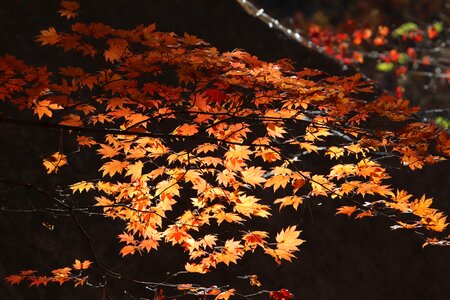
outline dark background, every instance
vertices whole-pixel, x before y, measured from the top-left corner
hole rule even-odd
[[[278,267],[269,257],[261,255],[248,256],[237,266],[222,268],[205,276],[180,276],[177,282],[188,282],[193,279],[205,285],[226,284],[251,292],[246,281],[236,278],[236,274],[241,275],[257,273],[265,289],[274,290],[286,287],[299,299],[449,299],[448,283],[450,278],[450,253],[448,248],[431,247],[421,248],[422,240],[412,233],[403,231],[389,231],[390,222],[381,218],[352,220],[344,216],[333,216],[339,200],[317,199],[308,203],[297,213],[287,214],[272,224],[279,229],[285,218],[301,224],[303,244],[296,260]],[[321,69],[333,74],[342,74],[340,67],[331,61],[289,40],[243,12],[238,4],[231,0],[185,0],[149,1],[98,0],[94,1],[80,1],[81,6],[79,22],[103,22],[114,27],[131,28],[139,24],[157,23],[158,30],[197,35],[225,52],[239,47],[265,60],[274,60],[286,57],[296,60],[298,68],[306,66]],[[75,258],[90,259],[89,246],[70,217],[56,217],[43,213],[23,214],[0,212],[0,277],[26,269],[37,269],[44,272],[71,264]],[[53,193],[61,186],[82,179],[96,177],[96,164],[88,154],[77,156],[66,169],[56,176],[47,176],[41,165],[41,158],[56,151],[62,138],[67,148],[71,147],[70,137],[56,130],[19,127],[0,123],[0,177],[24,183],[31,183]],[[82,58],[65,54],[61,51],[39,46],[32,39],[41,30],[53,25],[57,28],[67,26],[65,21],[57,16],[58,1],[16,0],[0,3],[0,53],[9,53],[31,64],[57,66],[84,64]],[[148,255],[119,258],[120,246],[115,236],[121,232],[122,223],[106,221],[102,217],[79,215],[80,221],[92,238],[92,242],[105,265],[125,275],[144,280],[161,281],[170,273],[183,269],[184,256],[176,249],[165,247]],[[448,176],[449,162],[414,172],[403,170],[394,172],[393,181],[395,185],[409,190],[419,196],[423,193],[434,197],[436,207],[448,212],[450,208],[448,200],[450,186]],[[0,286],[0,299],[103,299],[106,290],[87,287],[73,289],[70,285],[30,288],[23,285],[11,287],[2,282]],[[0,183],[0,207],[21,208],[48,206],[48,199],[31,189]],[[152,298],[152,292],[122,280],[110,279],[107,293],[113,299],[133,299],[131,295]],[[54,230],[47,229],[42,223],[54,225]]]

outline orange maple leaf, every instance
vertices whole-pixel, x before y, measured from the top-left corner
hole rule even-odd
[[[110,177],[114,176],[115,173],[121,174],[124,169],[128,164],[128,162],[127,161],[123,161],[115,160],[114,159],[110,161],[103,164],[103,166],[98,170],[103,171],[102,177],[103,176],[109,175]]]
[[[355,206],[342,206],[337,209],[336,215],[339,214],[344,214],[350,216],[357,210],[357,207]]]
[[[253,186],[254,188],[256,185],[260,185],[260,184],[265,182],[266,180],[263,176],[266,172],[265,170],[260,167],[250,167],[241,171],[242,178],[244,182]]]
[[[129,254],[134,254],[136,252],[137,248],[136,246],[132,245],[126,245],[128,246],[124,246],[121,250],[120,253],[123,257]]]
[[[80,5],[75,1],[61,1],[60,5],[61,5],[60,15],[61,17],[65,17],[68,19],[74,18],[77,14],[75,11],[79,9]]]
[[[77,141],[80,146],[85,146],[89,148],[93,147],[92,146],[97,144],[97,142],[93,139],[91,137],[83,136],[77,136]]]
[[[228,300],[230,297],[231,296],[235,294],[235,289],[229,289],[229,290],[222,292],[216,296],[214,300]]]
[[[25,277],[21,275],[10,275],[6,277],[5,278],[6,282],[11,285],[19,284]]]
[[[193,273],[199,273],[203,274],[208,272],[209,271],[204,265],[200,264],[190,263],[186,263],[185,266],[186,271]]]
[[[40,44],[42,45],[54,45],[60,42],[61,40],[61,36],[57,33],[55,28],[53,27],[51,27],[47,30],[41,30],[40,32],[41,34],[37,36],[37,40],[42,43]]]
[[[173,134],[181,135],[186,136],[190,136],[194,135],[199,132],[198,127],[198,125],[194,124],[183,124],[175,129],[173,132]]]
[[[79,127],[83,125],[83,124],[79,115],[74,114],[70,114],[65,116],[64,116],[62,121],[58,124],[64,125],[76,127]]]
[[[80,260],[76,259],[74,264],[73,265],[74,269],[77,270],[84,270],[89,268],[91,264],[92,263],[88,260],[84,260],[82,263]]]

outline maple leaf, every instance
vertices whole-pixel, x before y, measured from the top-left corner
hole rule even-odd
[[[371,217],[374,216],[374,212],[370,210],[366,210],[366,211],[361,212],[357,214],[355,218],[358,219],[367,217]]]
[[[126,172],[125,176],[127,176],[131,175],[131,180],[134,181],[138,180],[141,177],[142,173],[142,169],[144,165],[141,161],[137,161],[136,163],[132,164],[128,164],[126,168],[127,168],[127,172]]]
[[[59,68],[59,74],[70,77],[81,77],[84,75],[84,71],[82,68],[76,67],[72,67],[68,66],[70,67],[63,67]]]
[[[282,138],[283,136],[283,134],[287,133],[283,126],[278,125],[280,124],[273,123],[269,123],[266,127],[268,135],[273,138]]]
[[[303,198],[300,196],[292,195],[294,196],[286,196],[282,198],[277,199],[273,202],[276,204],[280,204],[280,210],[284,207],[290,205],[292,205],[295,210],[297,210],[298,206],[303,203]]]
[[[258,287],[262,285],[260,281],[258,279],[257,275],[251,275],[249,276],[250,284],[250,285],[254,286],[258,286]]]
[[[245,242],[245,246],[248,247],[253,250],[258,246],[261,246],[263,249],[266,242],[265,240],[268,236],[268,233],[264,231],[251,231],[253,232],[246,233],[242,238]]]
[[[40,120],[44,115],[48,115],[46,116],[51,117],[52,115],[52,111],[47,107],[49,106],[36,106],[36,108],[34,110],[34,114],[37,114]]]
[[[186,136],[191,136],[196,134],[197,132],[198,134],[198,125],[194,124],[183,124],[175,129],[173,132],[173,134],[181,135]]]
[[[52,280],[57,281],[61,283],[70,279],[66,278],[52,278],[44,276],[40,276],[36,277],[29,277],[28,279],[30,282],[29,287],[42,285],[46,286],[48,282],[49,282]]]
[[[190,35],[186,33],[184,33],[184,37],[183,39],[186,44],[190,45],[207,44],[204,41],[193,35]]]
[[[208,248],[212,248],[216,245],[217,237],[217,236],[209,234],[207,234],[201,239],[200,244],[205,248],[210,247]]]
[[[419,156],[416,152],[410,149],[408,149],[402,153],[403,155],[401,159],[403,165],[407,166],[412,170],[418,169],[422,169],[425,163],[424,162],[423,158]]]
[[[411,211],[415,214],[422,217],[427,215],[431,212],[434,212],[434,210],[429,208],[431,205],[433,201],[431,197],[427,199],[424,194],[421,198],[422,199],[417,199],[412,202],[409,207],[410,207]]]
[[[136,244],[136,241],[133,235],[125,232],[119,235],[118,236],[119,240],[120,238],[120,242],[126,242],[127,245],[132,244]]]
[[[40,32],[41,34],[37,36],[37,40],[42,43],[40,44],[42,45],[54,45],[60,42],[61,40],[61,36],[57,33],[55,28],[53,27],[51,27],[47,30],[41,30]]]
[[[97,144],[97,142],[90,137],[84,136],[77,136],[77,141],[80,146],[85,146],[89,148],[93,147],[92,146]]]
[[[97,152],[103,155],[102,158],[103,159],[107,158],[111,158],[119,154],[120,153],[119,150],[114,147],[104,144],[100,144],[101,149],[98,149]]]
[[[322,175],[313,175],[311,179],[312,194],[315,195],[321,195],[326,196],[334,190],[335,184],[331,182],[326,178]]]
[[[21,281],[25,279],[25,277],[21,275],[10,275],[6,277],[5,278],[6,282],[11,285],[15,285],[20,283]]]
[[[243,181],[255,187],[255,186],[265,182],[267,180],[262,176],[267,172],[260,167],[250,167],[241,171],[241,173]]]
[[[59,172],[59,168],[67,164],[67,156],[59,152],[55,152],[55,153],[48,157],[43,160],[43,166],[47,169],[47,173],[49,174],[54,172],[55,173]]]
[[[399,130],[370,129],[365,123],[373,116],[402,122],[418,111],[406,101],[386,94],[369,103],[356,98],[358,93],[373,92],[373,88],[358,75],[342,78],[307,69],[296,74],[291,63],[284,60],[269,64],[243,51],[221,53],[197,37],[186,34],[182,38],[173,33],[155,32],[155,25],[139,26],[131,30],[115,29],[100,23],[85,24],[75,23],[67,34],[52,27],[41,31],[36,39],[43,45],[55,45],[65,51],[72,50],[94,58],[88,73],[80,67],[64,67],[52,73],[45,67],[32,67],[10,56],[0,57],[0,100],[24,110],[28,109],[40,119],[52,117],[57,109],[62,130],[71,129],[64,126],[84,127],[79,131],[106,131],[104,145],[89,137],[77,136],[78,145],[92,148],[100,154],[102,176],[116,177],[114,181],[77,182],[69,187],[72,191],[97,193],[94,206],[102,207],[104,216],[120,219],[126,229],[118,238],[126,245],[119,251],[122,256],[157,249],[161,240],[186,250],[189,261],[185,266],[188,272],[205,273],[221,264],[237,263],[247,253],[260,247],[279,264],[284,260],[291,261],[303,242],[295,225],[283,229],[275,236],[276,243],[269,243],[267,231],[246,231],[238,241],[232,230],[253,224],[252,217],[270,217],[273,203],[281,208],[290,205],[295,209],[311,196],[340,197],[374,196],[366,210],[352,206],[341,206],[336,213],[361,218],[388,213],[402,228],[441,232],[447,227],[447,216],[431,207],[431,200],[424,196],[410,203],[411,195],[403,191],[395,193],[385,181],[389,178],[388,169],[382,166],[383,160],[373,158],[384,152],[390,157],[399,156],[400,162],[414,170],[438,161],[449,152],[450,139],[434,125],[418,122],[397,125]],[[45,285],[49,282],[74,282],[75,286],[84,285],[86,277],[70,268],[54,269],[52,277],[36,276],[33,271],[7,277],[6,281],[13,285],[25,280],[32,286]],[[236,292],[213,286],[172,285],[197,296],[211,296],[227,300]],[[322,169],[307,162],[307,152],[319,157],[329,156],[330,160],[345,158],[345,163],[333,163],[328,174],[321,175],[312,171]],[[43,162],[48,173],[57,172],[60,166],[67,164],[66,155],[57,152]],[[60,15],[69,19],[75,17],[79,4],[73,1],[62,1]],[[346,38],[359,44],[373,36],[371,29],[362,29]],[[294,295],[284,289],[268,294],[275,300],[290,299]],[[400,63],[401,53],[388,48],[385,61]],[[76,259],[72,269],[84,271],[92,263]],[[273,189],[279,198],[273,200],[256,198]],[[400,222],[401,213],[412,213],[413,223]],[[354,51],[347,53],[355,61],[363,61],[362,52]],[[388,38],[389,29],[379,27],[377,38]],[[261,286],[255,275],[249,275],[250,284]],[[156,290],[155,299],[165,299],[162,290]],[[426,239],[429,244],[442,243],[437,239]],[[52,231],[54,225],[44,223]],[[188,139],[175,136],[196,136]],[[297,194],[307,184],[306,191]],[[93,57],[101,52],[104,57]],[[212,218],[218,224],[209,224]]]
[[[184,230],[178,226],[176,225],[171,225],[165,232],[165,240],[168,241],[172,242],[172,245],[178,244],[182,244],[188,237],[189,239],[189,234]]]
[[[36,270],[22,270],[24,271],[20,271],[20,275],[24,276],[28,276],[36,273]]]
[[[218,145],[207,143],[205,143],[195,148],[196,155],[197,154],[205,153],[205,154],[209,152],[213,152],[218,149]]]
[[[228,222],[229,223],[240,223],[245,220],[237,214],[233,213],[228,213],[221,211],[214,216],[217,220],[218,225],[219,225],[224,221]]]
[[[263,160],[264,162],[268,162],[270,163],[281,159],[281,158],[280,154],[271,149],[265,149],[255,153],[255,157],[259,157],[260,156]]]
[[[115,173],[121,174],[124,169],[128,164],[128,162],[126,161],[121,161],[113,159],[113,160],[110,161],[103,164],[103,166],[98,170],[103,171],[102,177],[103,176],[109,175],[111,177],[113,177]]]
[[[227,300],[232,296],[235,294],[235,289],[231,289],[227,290],[223,292],[222,292],[215,297],[215,300]]]
[[[71,273],[72,269],[73,268],[67,267],[62,268],[56,269],[51,271],[54,276],[57,277],[64,278],[68,278],[70,273]],[[60,282],[61,283],[65,281]]]
[[[305,241],[298,238],[301,232],[296,230],[296,226],[290,226],[285,229],[281,230],[276,236],[277,246],[278,249],[282,249],[288,251],[298,251],[298,246],[302,244]]]
[[[208,272],[209,271],[204,265],[198,264],[192,263],[194,264],[188,263],[186,263],[185,266],[186,271],[190,272],[191,273],[199,273],[203,274]]]
[[[145,249],[148,253],[151,249],[153,249],[157,250],[159,244],[157,240],[151,239],[144,239],[146,240],[142,240],[142,241],[139,245],[139,246],[141,249]]]
[[[292,172],[290,169],[281,167],[277,167],[273,168],[272,172],[274,175],[268,179],[267,180],[264,185],[265,188],[269,187],[273,187],[274,192],[281,187],[285,188],[291,179],[291,176]]]
[[[90,114],[96,111],[96,108],[93,106],[89,105],[85,104],[87,105],[80,105],[76,107],[76,110],[81,111],[86,115]]]
[[[106,61],[108,61],[113,62],[121,59],[126,53],[127,47],[128,47],[128,43],[125,39],[121,39],[115,38],[113,39],[109,39],[108,41],[109,47],[108,49],[104,51],[104,56]]]
[[[83,124],[81,120],[79,115],[74,114],[70,114],[65,116],[64,116],[62,121],[58,124],[64,125],[76,127],[81,127]]]
[[[259,204],[260,199],[259,199],[254,196],[248,196],[244,194],[241,194],[237,200],[237,202],[234,207],[234,210],[239,213],[245,216],[250,217],[253,215],[265,218],[269,217],[271,215],[269,211],[270,211],[270,207],[266,205]]]
[[[197,290],[198,289],[192,286],[194,285],[190,284],[178,284],[177,287],[178,290],[182,291],[186,290],[196,292]]]
[[[302,149],[307,150],[305,151],[309,153],[313,152],[318,153],[319,147],[311,143],[301,142],[300,141],[299,145]]]
[[[342,206],[338,208],[336,214],[344,214],[350,216],[357,210],[357,207],[355,206]]]
[[[287,289],[284,288],[278,291],[271,291],[269,294],[270,298],[274,300],[286,300],[291,299],[295,296],[294,295],[290,293]]]
[[[87,276],[79,278],[77,278],[73,279],[75,280],[74,288],[75,287],[81,286],[85,284],[87,279]]]
[[[84,270],[89,268],[92,262],[88,261],[90,260],[84,260],[82,263],[80,260],[76,259],[74,265],[73,263],[73,268],[76,270]]]
[[[72,193],[76,193],[77,191],[81,193],[84,191],[88,192],[89,190],[94,189],[94,184],[91,182],[82,181],[71,185],[70,186],[71,191],[72,189]]]
[[[218,257],[219,261],[223,262],[224,263],[228,266],[231,262],[237,264],[237,260],[240,259],[244,252],[244,246],[241,245],[239,241],[234,241],[234,239],[228,239],[225,243],[224,247],[222,251]]]
[[[79,9],[80,6],[79,5],[76,1],[61,1],[61,5],[60,16],[69,19],[73,18],[77,16],[77,14],[75,11]]]
[[[129,254],[134,254],[136,252],[137,248],[136,246],[132,245],[126,245],[128,246],[124,246],[121,250],[120,253],[122,256],[123,257]]]

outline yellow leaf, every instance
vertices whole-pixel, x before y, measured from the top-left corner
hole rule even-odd
[[[284,133],[286,133],[286,131],[283,126],[279,126],[281,125],[274,123],[270,123],[266,126],[267,132],[267,133],[270,137],[277,138],[282,138]]]
[[[143,163],[140,161],[135,162],[137,163],[127,165],[127,171],[125,175],[126,176],[132,175],[131,176],[131,181],[135,181],[141,177],[142,173]]]
[[[344,155],[345,153],[344,149],[335,146],[331,146],[326,150],[325,154],[330,156],[331,159],[338,159],[339,157]]]
[[[206,143],[195,148],[194,151],[197,153],[195,154],[205,153],[205,154],[209,152],[213,152],[218,149],[218,145],[214,144]]]
[[[191,273],[199,273],[203,274],[208,272],[209,270],[204,266],[200,264],[192,263],[186,263],[185,266],[186,271],[190,272]]]
[[[109,158],[111,158],[119,154],[119,153],[118,149],[115,148],[105,144],[100,144],[101,149],[99,149],[96,151],[100,154],[102,154],[102,159]]]
[[[259,286],[257,287],[261,286],[261,282],[258,279],[257,275],[251,275],[249,276],[250,284],[253,286]]]
[[[55,152],[55,153],[43,160],[43,164],[46,169],[48,174],[55,172],[56,173],[58,172],[59,168],[67,164],[67,156],[58,152]]]
[[[256,185],[260,185],[260,184],[265,182],[267,180],[262,176],[267,172],[260,167],[250,167],[241,171],[242,178],[244,182],[253,186],[254,188]]]
[[[311,185],[312,189],[311,193],[316,196],[321,195],[326,196],[334,190],[335,184],[331,182],[326,178],[322,175],[313,175],[311,179]]]
[[[213,248],[216,243],[217,239],[217,236],[209,234],[207,234],[201,239],[200,244],[206,249],[207,247],[212,248]]]
[[[70,186],[71,191],[72,189],[72,193],[76,193],[77,191],[80,193],[84,192],[82,191],[86,191],[86,192],[95,187],[93,183],[91,182],[82,181],[71,185]]]
[[[296,231],[296,226],[290,226],[278,233],[276,237],[277,244],[277,248],[280,249],[292,252],[297,251],[298,251],[298,246],[302,244],[304,240],[298,238],[301,232],[302,231]]]
[[[297,210],[298,206],[303,203],[303,198],[299,196],[294,195],[292,196],[288,196],[281,198],[275,200],[274,203],[276,204],[280,204],[280,209],[286,206],[291,205],[292,205],[295,210]]]
[[[245,247],[254,250],[257,246],[261,246],[263,248],[266,243],[265,239],[268,237],[268,233],[264,231],[251,231],[253,232],[246,233],[243,237]]]
[[[421,198],[422,199],[417,199],[410,204],[410,208],[414,214],[420,216],[424,216],[428,214],[430,210],[429,206],[430,207],[433,201],[432,202],[432,198],[430,198],[426,199],[425,196],[424,194]]]
[[[299,146],[303,149],[307,151],[309,153],[313,152],[318,153],[319,147],[318,147],[315,145],[311,143],[310,143],[303,142],[299,143]]]

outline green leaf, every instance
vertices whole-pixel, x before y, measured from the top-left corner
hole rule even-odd
[[[435,119],[435,123],[440,127],[444,129],[449,129],[450,127],[450,120],[447,119],[440,116]]]
[[[442,31],[444,26],[443,22],[436,22],[432,25],[434,28],[438,33]]]
[[[394,66],[395,65],[391,62],[383,62],[385,63],[380,63],[376,65],[376,69],[379,71],[385,72],[389,72],[393,70]]]
[[[407,54],[403,52],[404,53],[400,53],[399,56],[398,60],[396,61],[400,64],[404,64],[410,60],[410,58]]]
[[[399,37],[404,35],[404,34],[414,30],[418,29],[418,25],[412,22],[408,22],[401,25],[392,32],[392,36],[395,37]]]

